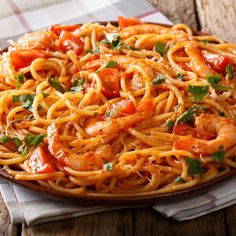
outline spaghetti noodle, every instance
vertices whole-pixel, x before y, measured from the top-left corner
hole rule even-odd
[[[77,25],[54,25],[49,29],[33,33],[29,33],[19,38],[16,43],[12,42],[7,51],[0,56],[0,165],[17,180],[27,180],[57,191],[73,194],[114,193],[122,194],[147,192],[166,193],[188,188],[213,179],[230,171],[236,167],[236,105],[235,80],[236,44],[226,43],[215,36],[195,36],[187,25],[180,24],[169,27],[152,24],[146,24],[134,18],[119,17],[119,25],[92,23]]]

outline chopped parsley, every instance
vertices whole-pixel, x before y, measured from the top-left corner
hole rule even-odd
[[[187,157],[186,156],[186,160],[188,165],[188,176],[200,175],[204,174],[204,170],[202,166],[200,161],[198,160]]]
[[[96,50],[89,49],[85,52],[87,53],[91,53],[92,54],[99,55],[100,53],[100,52],[99,48],[94,49]]]
[[[21,102],[23,107],[28,110],[32,112],[32,108],[33,110],[32,106],[35,96],[35,94],[23,94],[21,95],[13,95],[12,97],[12,101],[13,103],[20,102]]]
[[[232,80],[234,75],[233,74],[233,68],[231,64],[229,64],[227,65],[225,70],[227,75],[230,80]]]
[[[208,94],[209,86],[198,86],[190,85],[188,88],[188,92],[194,95],[194,100],[195,102],[199,102],[202,98]]]
[[[207,78],[208,83],[216,90],[221,91],[227,91],[231,89],[232,89],[232,87],[220,85],[218,84],[221,80],[221,76],[218,74],[214,75],[208,75]]]
[[[165,77],[163,74],[158,74],[154,80],[153,78],[152,84],[155,85],[160,84],[164,82],[166,78]]]
[[[186,111],[177,119],[177,123],[183,123],[192,121],[196,114],[196,112],[200,109],[194,106],[190,108]]]
[[[102,69],[109,68],[115,68],[117,66],[117,62],[113,61],[110,61],[106,63],[103,63],[100,67],[96,72],[97,73],[99,73]]]
[[[103,43],[110,44],[112,47],[112,49],[117,50],[119,50],[122,44],[122,41],[120,35],[117,33],[105,33],[105,37],[107,38],[101,41]]]
[[[19,147],[17,144],[18,148],[18,152],[22,154],[23,155],[24,155],[29,152],[32,148],[34,148],[44,141],[44,139],[46,136],[47,135],[43,134],[34,135],[30,133],[29,133],[25,136],[23,144],[21,140],[21,144]]]
[[[72,84],[72,88],[71,86],[70,91],[75,92],[82,92],[80,91],[84,90],[83,84],[84,86],[85,82],[85,79],[81,78],[77,78],[79,79],[74,80]]]
[[[173,129],[175,122],[173,120],[169,119],[168,119],[166,123],[166,125],[171,131]]]
[[[166,52],[167,52],[168,48],[169,47],[165,44],[159,41],[155,44],[155,51],[157,52],[163,57]]]
[[[109,162],[108,162],[103,165],[103,169],[107,171],[111,171],[113,167],[113,164]]]
[[[43,98],[47,98],[50,94],[46,93],[41,92],[43,93],[42,94]]]
[[[20,84],[24,83],[24,75],[25,74],[21,73],[15,76],[16,82],[16,88],[19,89],[20,88]]]
[[[201,42],[205,44],[209,43],[209,41],[207,40],[198,40],[198,42]]]
[[[222,111],[220,111],[219,114],[220,116],[225,117],[225,113]]]
[[[223,146],[222,145],[218,148],[220,149],[216,152],[212,153],[212,157],[215,162],[219,163],[224,161],[225,151]]]
[[[185,183],[185,180],[180,176],[178,176],[174,181],[174,182],[181,183]]]
[[[125,47],[127,48],[126,49],[135,51],[139,51],[139,48],[133,47],[129,45]]]
[[[64,94],[66,91],[66,90],[61,84],[58,80],[57,78],[49,78],[48,81],[49,85],[54,88],[58,91]]]
[[[0,136],[0,144],[3,144],[9,141],[10,138],[6,135],[4,134]]]
[[[176,77],[178,79],[182,80],[184,78],[184,74],[182,73],[178,73]]]

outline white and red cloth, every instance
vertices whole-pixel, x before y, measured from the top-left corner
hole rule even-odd
[[[72,24],[99,21],[117,20],[117,15],[122,15],[128,17],[134,16],[146,21],[171,24],[171,22],[161,13],[145,0],[32,0],[0,0],[0,47],[3,48],[8,45],[7,41],[10,39],[15,39],[26,32],[38,30],[49,26],[56,23]],[[130,208],[132,206],[81,206],[77,203],[67,199],[57,198],[27,189],[18,185],[13,184],[0,177],[0,190],[3,198],[9,211],[12,223],[24,223],[31,225],[70,218],[88,214],[126,208]],[[152,207],[166,217],[171,217],[179,221],[192,219],[226,207],[236,203],[236,177],[234,177],[210,188],[204,193],[188,199],[165,203],[157,203]]]

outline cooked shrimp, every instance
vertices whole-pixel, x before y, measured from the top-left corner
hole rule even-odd
[[[175,141],[174,146],[177,149],[187,150],[187,151],[198,154],[211,154],[218,151],[221,146],[226,150],[230,148],[236,144],[236,123],[232,119],[223,117],[217,116],[213,114],[203,114],[195,119],[195,123],[196,131],[203,132],[210,134],[215,136],[216,138],[212,140],[207,140],[197,139],[190,136],[188,138]]]
[[[20,37],[17,41],[16,45],[15,45],[17,50],[22,49],[55,49],[55,45],[54,41],[56,40],[57,36],[52,32],[44,30],[44,31],[28,33]]]
[[[152,115],[154,104],[152,99],[149,99],[144,102],[137,108],[137,112],[133,114],[124,116],[122,117],[111,119],[103,121],[97,121],[97,119],[92,117],[88,122],[85,128],[86,133],[91,136],[94,136],[104,134],[111,134],[119,131],[123,129],[127,129],[136,124],[145,118],[146,118]]]
[[[47,130],[48,148],[50,152],[55,158],[58,162],[59,165],[63,167],[66,166],[75,170],[80,171],[88,171],[101,169],[104,163],[104,160],[108,161],[112,161],[114,155],[111,146],[107,145],[102,145],[104,146],[99,147],[93,151],[89,151],[83,154],[77,154],[73,152],[70,152],[70,150],[64,146],[59,137],[58,131],[56,126],[54,122],[53,124],[49,126]]]
[[[120,31],[120,35],[122,39],[126,39],[134,35],[143,34],[153,33],[160,34],[161,30],[165,29],[165,30],[167,29],[163,27],[158,25],[150,24],[139,24],[141,25],[136,25],[127,27]]]
[[[205,61],[205,60],[201,54],[200,50],[196,47],[198,46],[194,44],[190,44],[185,47],[185,50],[191,61],[191,66],[194,72],[195,72],[201,77],[206,78],[207,75],[215,74],[215,71],[210,68]]]

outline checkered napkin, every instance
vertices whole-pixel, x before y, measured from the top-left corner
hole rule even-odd
[[[15,39],[24,33],[27,32],[44,28],[56,23],[60,23],[69,24],[96,21],[116,20],[118,15],[122,15],[127,17],[134,16],[141,18],[144,21],[150,21],[162,23],[171,23],[168,19],[146,1],[142,0],[70,0],[0,0],[0,47],[4,48],[7,44],[7,40],[11,39]],[[94,213],[114,210],[119,209],[130,208],[130,206],[81,206],[74,202],[70,202],[66,199],[53,197],[42,193],[33,191],[11,183],[0,177],[0,191],[9,211],[12,223],[21,223],[26,222],[27,225],[31,225],[70,218]],[[209,189],[204,193],[196,197],[193,197],[186,200],[159,204],[155,204],[153,208],[165,216],[174,218],[179,221],[191,219],[218,210],[236,203],[236,177],[234,177]]]

